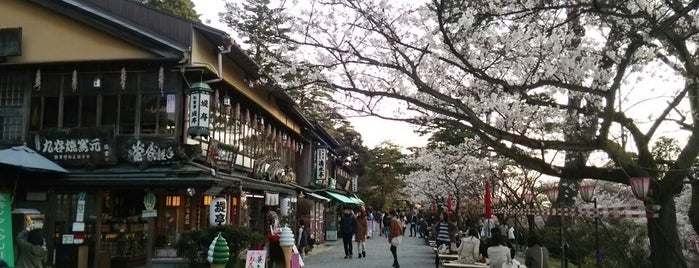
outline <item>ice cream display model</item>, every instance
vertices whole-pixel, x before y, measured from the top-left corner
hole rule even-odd
[[[280,247],[281,247],[284,254],[285,262],[285,268],[290,268],[291,266],[291,253],[295,242],[294,237],[294,235],[291,229],[285,225],[282,229],[281,235],[280,238]]]
[[[230,256],[229,249],[226,239],[221,236],[221,232],[219,232],[216,238],[215,237],[210,245],[207,256],[207,259],[211,268],[225,268],[227,263],[229,259],[229,254]]]

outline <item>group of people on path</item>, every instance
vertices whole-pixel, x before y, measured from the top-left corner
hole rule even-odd
[[[484,263],[487,258],[489,261],[489,267],[496,268],[500,268],[507,263],[512,263],[516,253],[513,244],[514,240],[514,229],[503,224],[498,227],[489,228],[486,226],[483,231],[479,231],[477,227],[472,227],[462,234],[458,230],[455,223],[449,220],[448,214],[444,213],[439,215],[439,220],[432,227],[434,237],[438,248],[444,248],[451,252],[458,254],[457,262],[467,264],[480,263]],[[525,264],[528,267],[541,268],[550,268],[548,249],[541,245],[537,236],[530,236],[527,249],[525,252]]]
[[[354,235],[357,245],[357,258],[366,258],[366,249],[365,247],[369,225],[367,213],[363,208],[356,212],[356,213],[349,208],[344,208],[343,213],[340,219],[340,225],[339,232],[342,238],[344,251],[345,254],[344,259],[351,259],[354,255],[354,250],[352,242]],[[393,257],[393,267],[400,268],[397,253],[397,247],[402,243],[402,239],[406,227],[405,222],[400,216],[401,215],[396,209],[384,215],[381,216],[382,223],[385,227],[383,235],[387,238],[390,245],[389,249]]]
[[[430,226],[427,221],[419,217],[414,211],[410,218],[406,217],[406,213],[395,210],[384,213],[374,214],[368,217],[368,212],[362,207],[357,213],[346,207],[340,219],[340,225],[339,232],[342,238],[345,257],[346,260],[354,257],[353,237],[355,237],[357,258],[366,258],[366,252],[365,245],[369,227],[369,217],[379,222],[380,234],[388,239],[390,251],[393,257],[393,267],[400,267],[397,251],[409,225],[410,236],[418,236],[423,237],[432,236],[436,241],[437,247],[446,247],[452,252],[459,255],[457,262],[461,263],[470,264],[478,262],[483,263],[488,259],[490,267],[501,268],[506,263],[511,263],[515,256],[514,239],[514,229],[505,225],[490,228],[486,225],[487,230],[479,231],[477,227],[472,227],[463,232],[459,232],[455,222],[451,221],[447,213],[439,214],[439,220]],[[541,244],[536,236],[531,236],[528,243],[528,247],[524,254],[526,267],[543,268],[550,268],[548,249]]]
[[[342,238],[345,255],[344,259],[353,258],[353,249],[352,240],[353,236],[356,236],[358,258],[366,257],[366,251],[365,246],[368,229],[368,219],[366,215],[366,211],[362,209],[355,213],[349,208],[344,208],[340,221],[340,234]]]

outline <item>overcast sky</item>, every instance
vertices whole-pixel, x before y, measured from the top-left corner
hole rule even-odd
[[[349,118],[349,120],[357,131],[362,135],[365,147],[372,148],[384,141],[389,141],[399,145],[405,149],[409,147],[423,147],[427,142],[427,137],[421,137],[413,132],[415,128],[408,124],[376,118],[368,117]],[[195,5],[195,10],[200,16],[201,21],[208,25],[222,30],[229,31],[225,25],[219,22],[218,13],[225,9],[225,1],[219,0],[192,0]],[[229,33],[234,38],[235,34]]]

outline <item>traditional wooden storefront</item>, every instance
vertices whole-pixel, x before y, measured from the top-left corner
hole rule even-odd
[[[181,232],[209,226],[208,208],[213,200],[224,199],[230,205],[221,223],[255,227],[262,217],[260,207],[264,204],[273,204],[290,224],[296,224],[298,199],[325,200],[321,196],[298,198],[300,190],[289,184],[297,182],[297,177],[312,178],[312,135],[304,132],[312,128],[287,95],[269,84],[255,83],[260,77],[257,67],[225,32],[156,11],[129,1],[87,0],[69,1],[34,0],[8,0],[0,11],[0,28],[20,29],[21,35],[7,37],[21,46],[21,54],[0,55],[0,144],[25,144],[69,170],[69,174],[53,177],[40,174],[24,174],[14,192],[15,207],[36,209],[45,216],[44,228],[49,237],[50,263],[59,264],[70,260],[87,262],[89,267],[136,267],[164,258],[176,257],[174,246]],[[301,217],[318,215],[318,207],[314,207]],[[10,189],[15,186],[3,181],[1,187]]]

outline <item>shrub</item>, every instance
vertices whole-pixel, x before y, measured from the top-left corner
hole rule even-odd
[[[231,268],[238,267],[242,267],[244,263],[244,256],[239,255],[246,250],[251,248],[255,245],[264,243],[264,238],[261,234],[252,231],[246,227],[232,226],[228,225],[226,226],[216,226],[205,229],[188,231],[181,234],[180,238],[177,244],[178,255],[189,259],[192,265],[206,262],[208,248],[215,237],[221,232],[222,237],[226,239],[229,248],[230,256],[229,263],[225,266]]]

